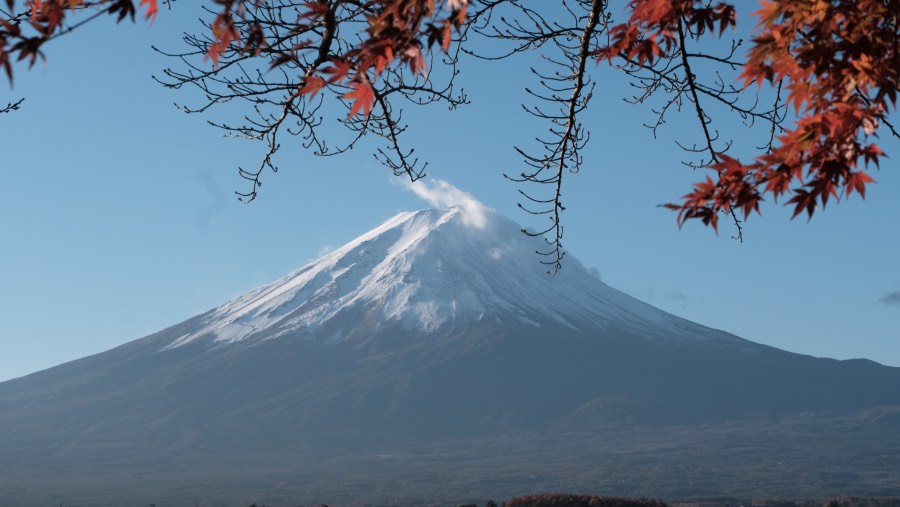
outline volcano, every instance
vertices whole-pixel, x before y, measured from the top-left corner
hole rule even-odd
[[[227,494],[236,505],[250,493],[284,499],[367,501],[397,494],[410,499],[462,500],[477,492],[520,493],[542,488],[605,488],[604,493],[686,496],[788,493],[784,478],[795,477],[794,493],[900,494],[900,370],[865,360],[835,361],[785,352],[678,318],[605,285],[568,254],[563,269],[551,278],[534,256],[542,241],[522,234],[517,225],[486,208],[459,207],[403,213],[293,273],[185,322],[102,353],[0,384],[0,500],[43,503],[77,498],[116,504],[114,499],[165,498],[178,504]],[[703,461],[706,472],[687,472],[673,464],[685,459]],[[765,470],[759,460],[793,460],[791,469]],[[668,475],[652,464],[672,464]],[[412,486],[393,483],[405,476]],[[738,457],[755,464],[738,466]]]

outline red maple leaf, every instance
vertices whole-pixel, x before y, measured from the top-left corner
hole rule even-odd
[[[374,104],[375,96],[371,84],[367,82],[355,82],[350,85],[352,90],[343,95],[344,98],[349,99],[353,101],[351,107],[348,117],[352,117],[362,111],[364,115],[368,115]]]

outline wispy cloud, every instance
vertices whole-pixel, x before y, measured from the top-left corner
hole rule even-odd
[[[900,306],[900,290],[896,290],[889,292],[880,298],[879,298],[878,302],[886,305],[895,306]]]
[[[487,222],[487,216],[488,208],[469,193],[463,191],[444,180],[431,178],[427,180],[421,179],[414,182],[404,181],[403,186],[428,203],[436,208],[442,209],[457,206],[463,209],[463,215],[464,223],[479,228],[484,228]]]
[[[335,247],[326,244],[322,246],[319,250],[317,254],[317,257],[321,257],[335,250]]]

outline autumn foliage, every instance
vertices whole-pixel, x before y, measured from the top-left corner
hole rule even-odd
[[[867,185],[875,180],[864,171],[871,163],[877,167],[883,152],[874,142],[875,131],[896,104],[900,54],[898,50],[898,24],[900,3],[892,0],[824,0],[806,1],[778,0],[763,2],[757,13],[757,32],[740,76],[745,86],[771,84],[788,93],[783,102],[794,110],[794,125],[777,136],[778,143],[746,164],[710,147],[708,167],[718,173],[697,184],[681,203],[666,206],[679,212],[680,223],[695,217],[716,228],[720,213],[738,209],[745,218],[758,208],[766,193],[776,199],[789,194],[786,204],[794,204],[794,216],[806,212],[811,218],[819,202],[823,207],[830,201],[857,192],[864,198]],[[684,31],[693,28],[695,33],[713,35],[735,25],[735,8],[726,2],[712,5],[692,1],[644,0],[633,2],[630,21],[611,30],[613,42],[599,52],[604,59],[624,58],[648,62],[684,42]],[[887,123],[894,136],[898,133]]]
[[[458,30],[466,21],[466,0],[371,0],[367,1],[325,0],[300,4],[303,11],[291,29],[294,34],[314,33],[317,27],[326,27],[318,44],[310,37],[272,59],[271,66],[278,67],[296,60],[299,52],[324,50],[322,60],[330,65],[315,68],[299,89],[299,93],[315,95],[327,83],[345,82],[352,88],[345,96],[352,101],[351,114],[370,113],[374,100],[371,80],[377,79],[386,68],[399,62],[415,73],[425,72],[424,50],[437,46],[445,50],[450,46],[452,30]],[[111,14],[119,21],[127,18],[134,19],[139,9],[146,19],[155,19],[159,10],[158,0],[113,0],[26,0],[23,9],[16,11],[16,0],[5,0],[8,10],[0,20],[0,64],[11,81],[13,60],[26,60],[31,64],[44,56],[42,48],[45,43],[74,28],[67,21],[69,17],[90,13],[88,20],[98,15]],[[266,0],[213,0],[219,12],[210,25],[213,40],[206,53],[212,65],[217,65],[221,56],[231,50],[259,53],[268,43],[260,20],[252,16]],[[367,19],[366,37],[353,48],[339,57],[330,57],[327,44],[337,28],[334,13],[339,4],[350,5]],[[236,25],[249,20],[245,38]]]
[[[582,495],[558,493],[542,493],[510,498],[505,504],[506,507],[666,507],[665,503],[657,500],[641,498],[628,498],[605,496]]]
[[[142,8],[147,19],[154,19],[158,11],[157,0],[140,0],[137,7],[133,0],[27,0],[23,10],[17,10],[17,0],[5,0],[6,8],[0,21],[0,64],[11,81],[13,75],[12,60],[27,60],[32,66],[38,58],[44,59],[42,48],[45,43],[77,27],[67,23],[71,14],[80,14],[80,11],[90,9],[94,11],[93,16],[100,14],[114,15],[120,21],[126,18],[134,19],[138,6]]]
[[[216,72],[237,56],[264,58],[269,68],[293,71],[299,77],[282,100],[283,112],[253,132],[270,141],[264,168],[277,148],[275,138],[284,117],[298,110],[298,102],[309,101],[328,90],[346,102],[348,117],[366,118],[379,110],[383,134],[397,155],[389,165],[395,172],[417,177],[398,142],[400,128],[389,102],[392,92],[423,93],[433,99],[447,98],[442,90],[415,88],[429,71],[429,55],[445,53],[465,43],[470,29],[515,46],[511,53],[543,48],[548,39],[559,42],[565,72],[555,74],[572,86],[560,86],[552,96],[562,113],[542,116],[552,123],[547,157],[533,157],[519,150],[535,170],[516,180],[553,186],[555,198],[527,198],[544,205],[555,226],[547,229],[557,262],[561,257],[560,196],[564,174],[578,171],[583,141],[577,116],[591,98],[585,62],[607,63],[630,74],[647,92],[636,101],[665,89],[671,96],[670,103],[691,103],[703,133],[692,151],[702,155],[698,166],[711,171],[679,202],[664,205],[678,212],[679,225],[694,218],[717,229],[721,216],[728,216],[739,226],[768,196],[793,207],[794,216],[803,213],[811,217],[818,207],[857,193],[864,198],[874,170],[886,155],[876,142],[880,133],[900,138],[888,115],[896,109],[900,51],[900,0],[763,0],[754,14],[757,23],[748,51],[716,57],[693,50],[704,38],[714,44],[737,26],[738,3],[685,0],[632,0],[626,8],[624,22],[616,23],[602,0],[556,0],[571,13],[572,26],[547,21],[522,0],[323,0],[292,4],[298,14],[278,36],[266,21],[279,2],[271,0],[213,0],[208,38],[202,45],[208,66]],[[43,60],[45,43],[99,16],[112,15],[115,19],[154,18],[173,0],[2,0],[6,6],[0,13],[0,64],[11,81],[14,62]],[[744,160],[728,154],[729,145],[717,139],[706,104],[722,103],[740,117],[771,123],[771,138],[755,157]],[[739,69],[737,84],[704,85],[697,59]],[[765,111],[739,106],[731,96],[751,93],[766,86],[774,102]],[[255,198],[260,171],[241,174],[253,181],[252,193],[240,195]],[[494,15],[501,8],[513,9],[520,20]],[[390,71],[400,77],[390,90],[382,87]],[[355,37],[340,36],[339,27],[353,25]],[[350,128],[370,129],[365,122]]]

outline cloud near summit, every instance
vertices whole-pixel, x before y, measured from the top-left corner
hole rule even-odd
[[[425,180],[421,179],[414,182],[404,181],[403,186],[434,207],[440,209],[458,206],[464,210],[463,219],[465,224],[481,229],[487,224],[487,213],[489,209],[472,195],[454,186],[446,181],[438,179]]]

